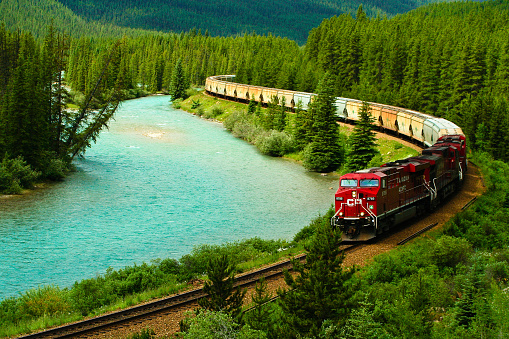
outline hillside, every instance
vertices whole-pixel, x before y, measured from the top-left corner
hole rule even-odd
[[[99,37],[103,36],[116,37],[127,35],[136,35],[144,32],[143,31],[124,27],[120,28],[115,26],[110,23],[102,23],[92,22],[77,15],[61,3],[54,0],[2,0],[0,3],[0,22],[4,23],[6,28],[13,30],[17,29],[25,31],[29,31],[35,36],[45,36],[49,25],[53,23],[54,27],[58,30],[67,32],[75,36],[79,36],[83,35]]]
[[[390,0],[386,1],[374,0],[363,1],[359,0],[295,0],[291,2],[280,0],[262,0],[255,2],[226,0],[219,2],[208,0],[182,0],[170,1],[157,0],[149,2],[138,0],[108,1],[90,0],[81,1],[73,0],[36,0],[32,1],[22,0],[2,0],[0,4],[0,19],[7,27],[31,31],[34,35],[44,35],[45,29],[52,21],[56,27],[69,32],[73,35],[116,36],[138,34],[143,31],[132,29],[152,30],[164,32],[177,32],[188,31],[195,28],[214,36],[223,36],[247,33],[268,34],[290,38],[302,44],[306,41],[309,31],[320,24],[323,19],[344,13],[355,13],[361,3],[368,16],[393,16],[399,13],[403,13],[432,2],[447,2],[451,0]]]
[[[436,0],[366,0],[294,0],[290,2],[283,0],[238,1],[228,0],[221,1],[205,0],[181,0],[171,1],[157,0],[148,2],[140,0],[109,1],[91,0],[80,1],[76,0],[60,0],[60,2],[82,17],[104,23],[112,23],[119,26],[176,32],[185,31],[195,28],[207,31],[212,35],[231,35],[255,32],[259,34],[266,34],[271,33],[278,36],[287,37],[301,43],[305,41],[310,30],[314,27],[318,26],[323,19],[344,13],[355,13],[362,3],[368,16],[384,15],[391,16],[409,11],[427,3],[436,2]]]

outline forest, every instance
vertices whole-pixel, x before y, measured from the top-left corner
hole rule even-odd
[[[164,32],[177,32],[188,31],[193,28],[199,29],[214,36],[222,36],[235,35],[254,32],[259,35],[271,34],[277,36],[286,37],[296,41],[300,44],[305,43],[310,30],[319,25],[323,19],[344,13],[355,13],[359,5],[363,5],[368,15],[373,17],[377,15],[390,17],[400,13],[404,13],[423,5],[434,1],[426,0],[384,1],[368,0],[370,1],[348,0],[325,1],[321,0],[270,1],[264,0],[255,2],[245,1],[171,1],[153,1],[149,2],[132,0],[119,2],[106,2],[94,0],[84,1],[62,0],[61,3],[82,18],[115,25],[122,27],[139,28]]]
[[[331,170],[344,160],[350,144],[331,126],[330,115],[314,114],[329,106],[331,96],[341,96],[405,107],[448,119],[458,124],[467,136],[472,160],[483,169],[488,192],[472,208],[453,218],[445,229],[402,249],[375,258],[371,264],[359,270],[342,270],[335,251],[337,233],[326,240],[324,234],[331,234],[326,217],[318,219],[293,239],[312,254],[309,265],[299,268],[305,280],[286,279],[294,291],[243,319],[233,308],[230,314],[205,313],[183,327],[183,337],[194,337],[216,316],[247,338],[251,337],[382,338],[410,337],[433,338],[456,338],[500,337],[509,332],[507,285],[509,277],[506,216],[509,205],[508,133],[509,41],[509,0],[431,4],[392,18],[372,17],[360,6],[355,13],[330,17],[311,30],[304,46],[293,40],[272,35],[261,36],[253,33],[219,37],[195,28],[183,33],[160,33],[137,31],[132,34],[73,35],[49,23],[43,36],[15,29],[5,23],[0,29],[0,191],[15,193],[42,178],[61,180],[70,168],[74,157],[82,155],[105,126],[122,100],[158,92],[173,93],[177,74],[188,85],[202,85],[208,75],[236,74],[238,82],[317,93],[321,98],[308,116],[302,111],[283,124],[285,112],[268,106],[266,116],[256,113],[257,107],[248,106],[246,115],[275,138],[285,132],[300,152],[312,151],[318,141],[328,138],[337,148],[332,148],[324,167]],[[185,280],[191,274],[213,273],[203,257],[218,263],[225,250],[219,249],[202,256],[197,271],[190,271],[186,259],[132,268],[75,284],[72,289],[47,288],[2,301],[0,305],[0,326],[18,326],[50,314],[89,314],[104,306],[93,301],[110,302],[145,289],[156,288],[164,279]],[[36,300],[44,306],[48,296],[59,299],[61,308],[50,309],[42,307],[30,314],[31,301]],[[234,131],[236,122],[247,118],[232,114],[224,125]],[[323,293],[336,302],[334,312],[326,312],[331,305],[323,302]],[[321,279],[323,290],[312,290],[311,284]],[[139,275],[146,275],[146,286],[136,282]],[[258,300],[263,300],[265,293],[261,287]],[[227,253],[233,264],[239,260]],[[302,119],[296,126],[287,122]],[[203,308],[215,310],[210,304]],[[270,243],[268,252],[275,251]]]

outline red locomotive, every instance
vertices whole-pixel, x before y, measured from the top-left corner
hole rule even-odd
[[[335,214],[331,220],[332,226],[340,228],[343,232],[343,240],[350,241],[363,241],[371,239],[392,227],[435,208],[439,202],[456,190],[463,179],[463,175],[467,168],[466,153],[466,141],[464,135],[446,135],[439,138],[433,146],[422,151],[422,155],[388,163],[379,167],[362,170],[344,175],[340,178],[339,187],[335,195]]]

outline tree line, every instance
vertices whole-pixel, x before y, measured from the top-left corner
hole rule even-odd
[[[301,44],[305,42],[309,32],[312,28],[318,26],[323,19],[342,13],[354,13],[359,5],[363,4],[369,16],[392,16],[412,10],[421,5],[432,2],[430,0],[418,1],[409,0],[401,1],[378,1],[338,0],[334,1],[296,0],[291,2],[262,0],[257,2],[243,2],[227,0],[219,2],[209,1],[156,1],[148,2],[133,0],[118,2],[108,2],[93,0],[82,1],[70,0],[61,0],[60,2],[81,17],[104,23],[111,23],[123,27],[139,28],[164,32],[184,32],[196,28],[215,36],[235,35],[254,32],[259,35],[266,35],[270,34],[289,38]]]
[[[50,28],[49,33],[39,44],[30,33],[10,32],[2,25],[0,31],[0,158],[2,159],[0,169],[0,192],[17,193],[23,188],[29,187],[36,178],[62,179],[69,168],[73,158],[84,153],[86,149],[97,137],[102,128],[106,126],[109,120],[124,97],[124,88],[122,75],[115,70],[116,59],[121,42],[119,41],[108,46],[97,55],[95,62],[100,64],[88,73],[89,86],[82,91],[82,101],[69,110],[70,98],[64,79],[70,45],[69,37]]]
[[[82,129],[68,125],[76,117],[81,125],[88,120],[88,110],[106,103],[106,89],[114,89],[118,79],[125,99],[135,97],[148,92],[169,92],[178,59],[181,65],[179,71],[187,84],[203,84],[208,75],[237,74],[237,82],[317,93],[319,83],[328,72],[330,94],[402,106],[449,119],[462,127],[472,148],[485,151],[499,159],[507,160],[509,156],[505,144],[509,138],[505,130],[509,117],[507,113],[508,61],[509,50],[505,35],[509,2],[505,0],[478,3],[474,2],[430,5],[392,19],[368,18],[360,6],[356,16],[344,15],[326,20],[318,27],[312,30],[304,47],[289,39],[251,34],[232,37],[213,37],[198,30],[177,34],[149,34],[141,36],[127,36],[121,39],[89,37],[73,38],[52,28],[45,38],[38,39],[26,32],[13,32],[2,26],[1,94],[4,135],[0,144],[4,168],[17,168],[24,173],[17,176],[21,186],[36,174],[26,170],[26,163],[48,178],[54,176],[48,168],[59,168],[54,161],[42,159],[63,159],[62,149],[70,152],[71,158],[79,153],[70,150],[71,142]],[[88,108],[75,116],[64,108],[70,103]],[[108,107],[97,120],[97,128],[112,111]],[[90,133],[80,144],[89,145],[96,135]],[[21,121],[27,119],[19,133],[15,124],[6,121]],[[341,159],[326,160],[336,164]],[[20,155],[24,158],[13,163]],[[342,153],[334,151],[335,157]]]

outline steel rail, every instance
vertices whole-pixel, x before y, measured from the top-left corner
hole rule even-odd
[[[18,337],[20,339],[34,339],[47,338],[56,339],[69,338],[86,335],[91,333],[124,324],[159,313],[166,312],[191,304],[206,296],[202,288],[198,288],[148,303],[85,320],[70,324]],[[292,260],[306,261],[306,254],[301,254],[289,259],[273,264],[254,271],[242,274],[236,276],[234,286],[241,288],[251,285],[256,282],[261,278],[269,279],[283,274],[284,270],[291,270],[293,265]],[[346,246],[344,250],[346,252],[357,246],[357,245]]]

